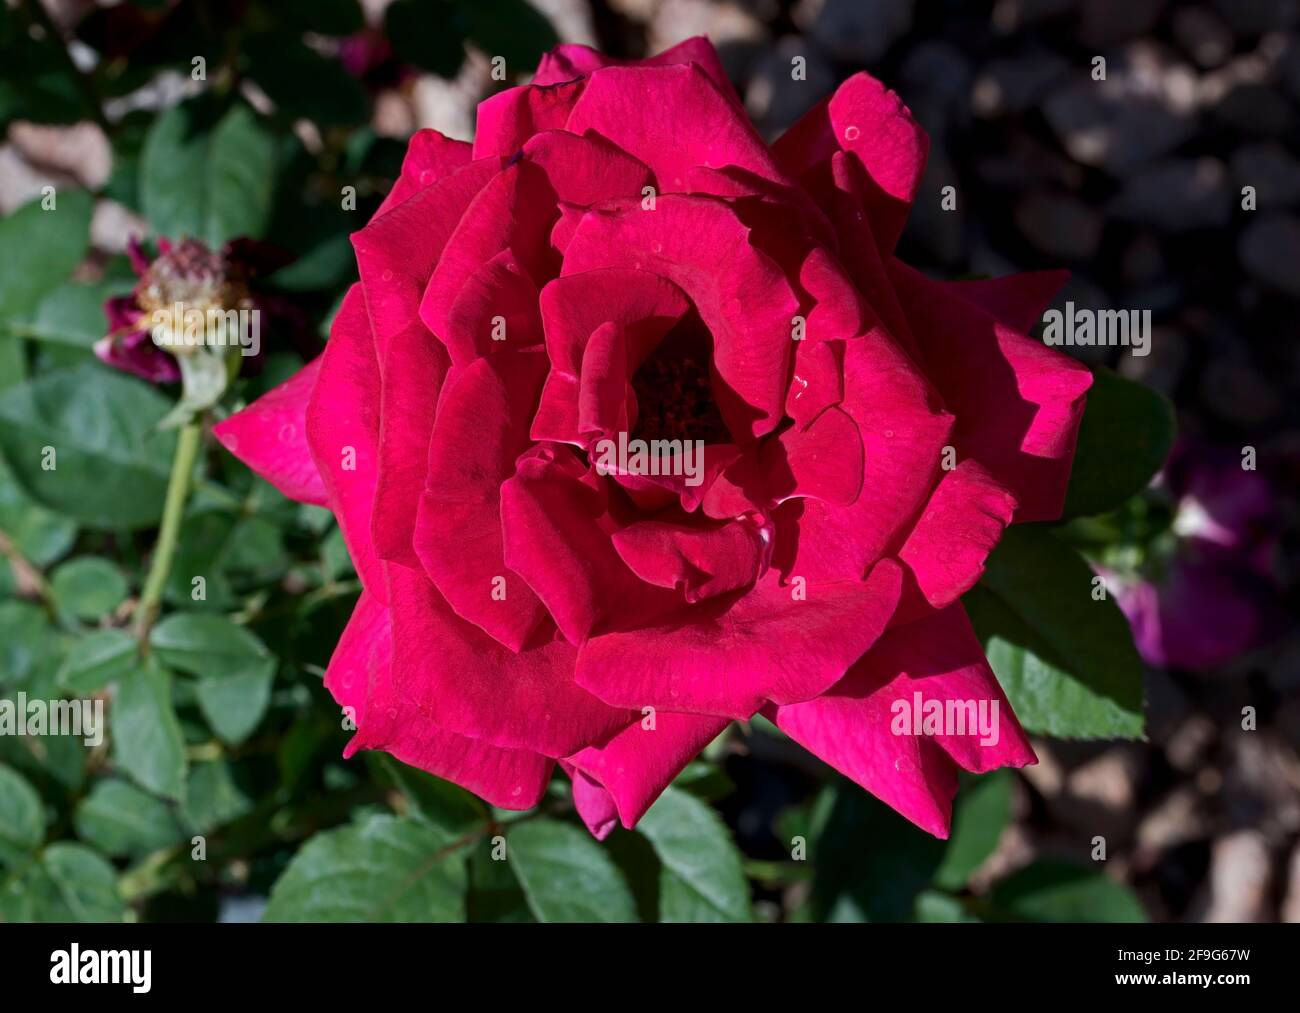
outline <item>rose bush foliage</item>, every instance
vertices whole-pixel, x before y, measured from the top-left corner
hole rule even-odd
[[[979,281],[932,282],[893,255],[925,164],[927,137],[895,94],[866,74],[855,75],[769,148],[753,129],[710,44],[697,38],[649,60],[620,65],[582,46],[561,46],[544,56],[533,80],[482,102],[472,145],[423,130],[412,139],[398,181],[371,222],[353,236],[359,276],[336,314],[325,353],[214,431],[225,446],[293,499],[326,506],[336,514],[365,590],[327,670],[324,684],[358,724],[348,751],[380,749],[513,810],[537,804],[557,763],[572,778],[577,809],[597,837],[637,821],[684,766],[731,721],[761,716],[933,835],[947,836],[958,771],[1023,765],[1035,759],[960,604],[1007,525],[1060,517],[1091,372],[1025,333],[1064,280],[1058,271]],[[919,691],[929,700],[997,700],[1002,720],[996,744],[982,746],[978,735],[892,735],[891,703]],[[703,480],[596,470],[594,447],[619,435],[705,441]]]

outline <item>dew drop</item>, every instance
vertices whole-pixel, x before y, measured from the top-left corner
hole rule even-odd
[[[845,139],[850,142],[856,140],[860,135],[860,129],[856,126],[851,125],[845,128],[844,135]]]

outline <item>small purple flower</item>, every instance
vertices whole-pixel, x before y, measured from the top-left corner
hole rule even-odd
[[[401,61],[391,43],[381,30],[375,27],[368,27],[341,40],[338,51],[338,59],[348,74],[359,81],[372,92],[399,85],[416,76],[414,70]]]
[[[1281,521],[1276,490],[1263,472],[1243,470],[1239,452],[1232,448],[1215,448],[1183,443],[1176,448],[1163,474],[1164,486],[1173,499],[1172,548],[1134,577],[1099,567],[1130,623],[1141,656],[1152,666],[1201,670],[1214,668],[1264,643],[1278,630],[1280,613],[1273,563],[1280,536]]]

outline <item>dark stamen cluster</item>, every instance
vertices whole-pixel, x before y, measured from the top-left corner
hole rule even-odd
[[[713,397],[707,360],[693,355],[675,355],[666,350],[662,350],[644,363],[631,379],[638,406],[638,420],[631,437],[645,439],[700,439],[708,443],[725,442],[728,438],[727,430]]]

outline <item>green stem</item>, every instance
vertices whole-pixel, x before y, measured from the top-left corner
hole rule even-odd
[[[200,422],[194,421],[185,425],[180,431],[168,484],[160,532],[142,595],[136,612],[137,636],[142,650],[147,651],[149,633],[158,615],[165,586],[173,561],[194,465],[201,441],[202,427]]]

